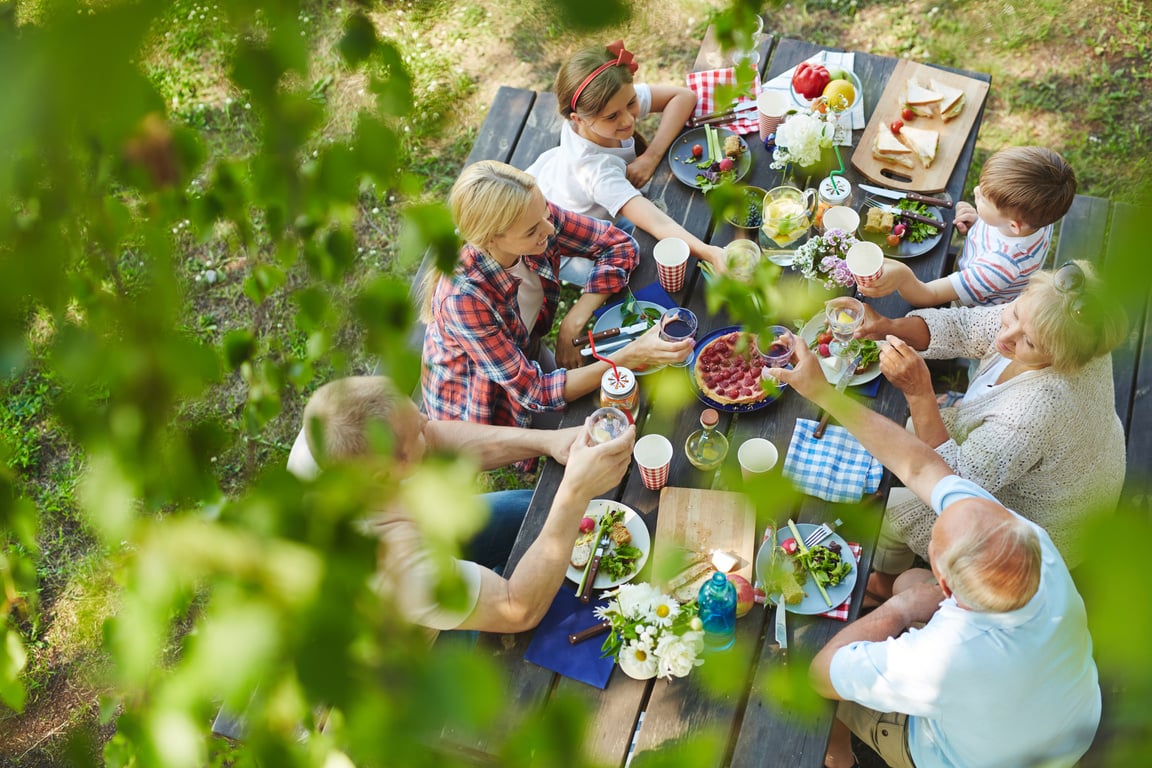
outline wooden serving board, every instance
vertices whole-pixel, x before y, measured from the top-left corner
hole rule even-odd
[[[898,61],[852,156],[852,166],[873,182],[893,189],[930,193],[944,190],[988,92],[989,83],[907,60]],[[914,77],[927,88],[930,78],[965,91],[966,103],[962,114],[947,123],[938,117],[917,117],[909,123],[912,127],[939,130],[940,138],[936,156],[930,168],[925,169],[915,157],[912,170],[878,161],[872,155],[872,144],[880,125],[889,123],[901,117],[905,84]]]
[[[743,576],[751,582],[753,578],[753,562],[756,550],[755,512],[743,494],[733,492],[671,487],[665,487],[661,492],[657,525],[652,554],[652,572],[657,581],[675,573],[684,561],[685,551],[707,553],[718,550],[730,553],[741,561],[729,572]],[[702,581],[709,574],[702,574],[697,581]]]

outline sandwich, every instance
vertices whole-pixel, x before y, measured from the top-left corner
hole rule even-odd
[[[895,137],[887,123],[881,123],[873,140],[872,149],[872,156],[879,161],[911,169],[914,165],[911,149]]]
[[[964,90],[948,86],[932,78],[930,85],[933,90],[940,94],[942,98],[938,105],[940,116],[944,121],[948,121],[960,115],[965,106],[966,96]]]
[[[900,135],[905,144],[918,156],[925,169],[930,167],[935,157],[939,141],[939,132],[934,130],[916,128],[904,126],[901,131]]]
[[[934,111],[943,99],[941,93],[924,86],[915,79],[910,79],[906,84],[905,89],[904,102],[914,114],[924,117],[934,117]]]

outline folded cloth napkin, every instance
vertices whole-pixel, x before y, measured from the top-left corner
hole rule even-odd
[[[601,648],[606,635],[599,635],[575,644],[569,643],[568,637],[601,621],[592,614],[596,607],[607,605],[604,601],[584,603],[579,600],[570,586],[565,583],[556,595],[548,611],[536,629],[525,655],[525,660],[601,689],[606,687],[615,662],[612,658],[601,658]]]
[[[827,67],[833,67],[853,71],[854,63],[854,53],[844,52],[822,51],[809,58],[808,62],[822,64]],[[767,81],[761,90],[779,90],[786,93],[792,98],[791,81],[795,66]],[[849,113],[852,130],[864,129],[866,123],[864,115],[863,98],[860,98]],[[851,146],[853,141],[850,133],[839,142],[841,146]]]
[[[638,301],[647,301],[661,306],[666,308],[670,308],[678,306],[676,302],[670,296],[660,285],[658,281],[653,282],[632,292]],[[594,311],[594,317],[598,318],[611,307],[617,306],[623,302],[618,302],[610,305],[603,306]]]
[[[822,439],[818,440],[812,436],[818,422],[807,419],[798,419],[785,459],[783,474],[792,480],[801,491],[831,502],[858,502],[865,493],[873,493],[878,489],[883,469],[881,463],[873,458],[845,428],[829,424]]]
[[[842,621],[847,621],[851,599],[851,595],[840,604],[825,612],[818,615]],[[761,604],[766,603],[766,596],[761,583],[757,578],[754,588],[754,602]],[[857,567],[862,553],[862,545],[855,542],[847,542],[854,556]],[[774,529],[770,525],[765,531],[762,541],[772,534]]]
[[[741,95],[734,104],[719,105],[715,104],[714,91],[717,85],[731,85],[736,82],[735,69],[729,68],[688,73],[687,78],[687,86],[697,94],[697,102],[693,117],[699,118],[709,114],[756,103],[752,95]],[[719,125],[739,134],[746,134],[759,131],[759,116],[754,108],[741,113],[739,119],[724,122]],[[756,74],[750,94],[757,94],[761,91],[759,75]]]

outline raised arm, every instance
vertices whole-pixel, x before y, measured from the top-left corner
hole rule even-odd
[[[793,370],[774,368],[768,370],[771,374],[826,411],[853,434],[868,451],[903,481],[906,486],[925,502],[930,502],[932,489],[940,479],[952,474],[952,470],[932,448],[898,424],[841,393],[837,393],[827,381],[818,360],[806,346],[800,343],[795,349],[796,364]]]
[[[606,443],[593,446],[588,441],[586,427],[581,427],[571,451],[569,463],[540,533],[520,561],[511,577],[506,579],[487,569],[482,570],[480,591],[476,608],[459,628],[496,632],[519,632],[535,627],[545,614],[564,578],[580,522],[591,499],[612,489],[620,482],[627,468],[635,438],[635,430],[630,427],[624,435]]]
[[[869,285],[859,286],[860,293],[869,297],[882,297],[896,292],[910,304],[916,307],[931,307],[946,303],[957,299],[957,292],[948,276],[926,283],[922,282],[908,266],[902,262],[886,258],[882,275]]]

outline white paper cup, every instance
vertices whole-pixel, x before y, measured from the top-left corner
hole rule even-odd
[[[841,230],[850,235],[856,232],[860,224],[860,217],[858,212],[849,206],[832,206],[823,213],[822,226],[824,231],[835,229]]]
[[[883,270],[884,258],[883,251],[879,245],[869,241],[859,241],[851,246],[845,257],[846,266],[851,271],[859,285],[869,285],[881,276]]]
[[[750,438],[742,443],[738,450],[738,459],[743,477],[745,481],[756,475],[768,472],[777,464],[779,456],[777,448],[771,441],[763,438]]]
[[[690,253],[688,244],[680,238],[670,237],[658,241],[653,250],[653,255],[657,266],[660,285],[666,292],[673,293],[683,290],[688,258]]]
[[[787,112],[792,106],[788,95],[782,91],[770,90],[764,90],[757,97],[760,139],[764,141],[770,135],[774,133]]]
[[[633,452],[634,458],[640,470],[644,486],[651,490],[659,490],[667,484],[671,460],[673,455],[673,447],[670,441],[662,435],[656,434],[650,434],[642,437],[635,443]]]

